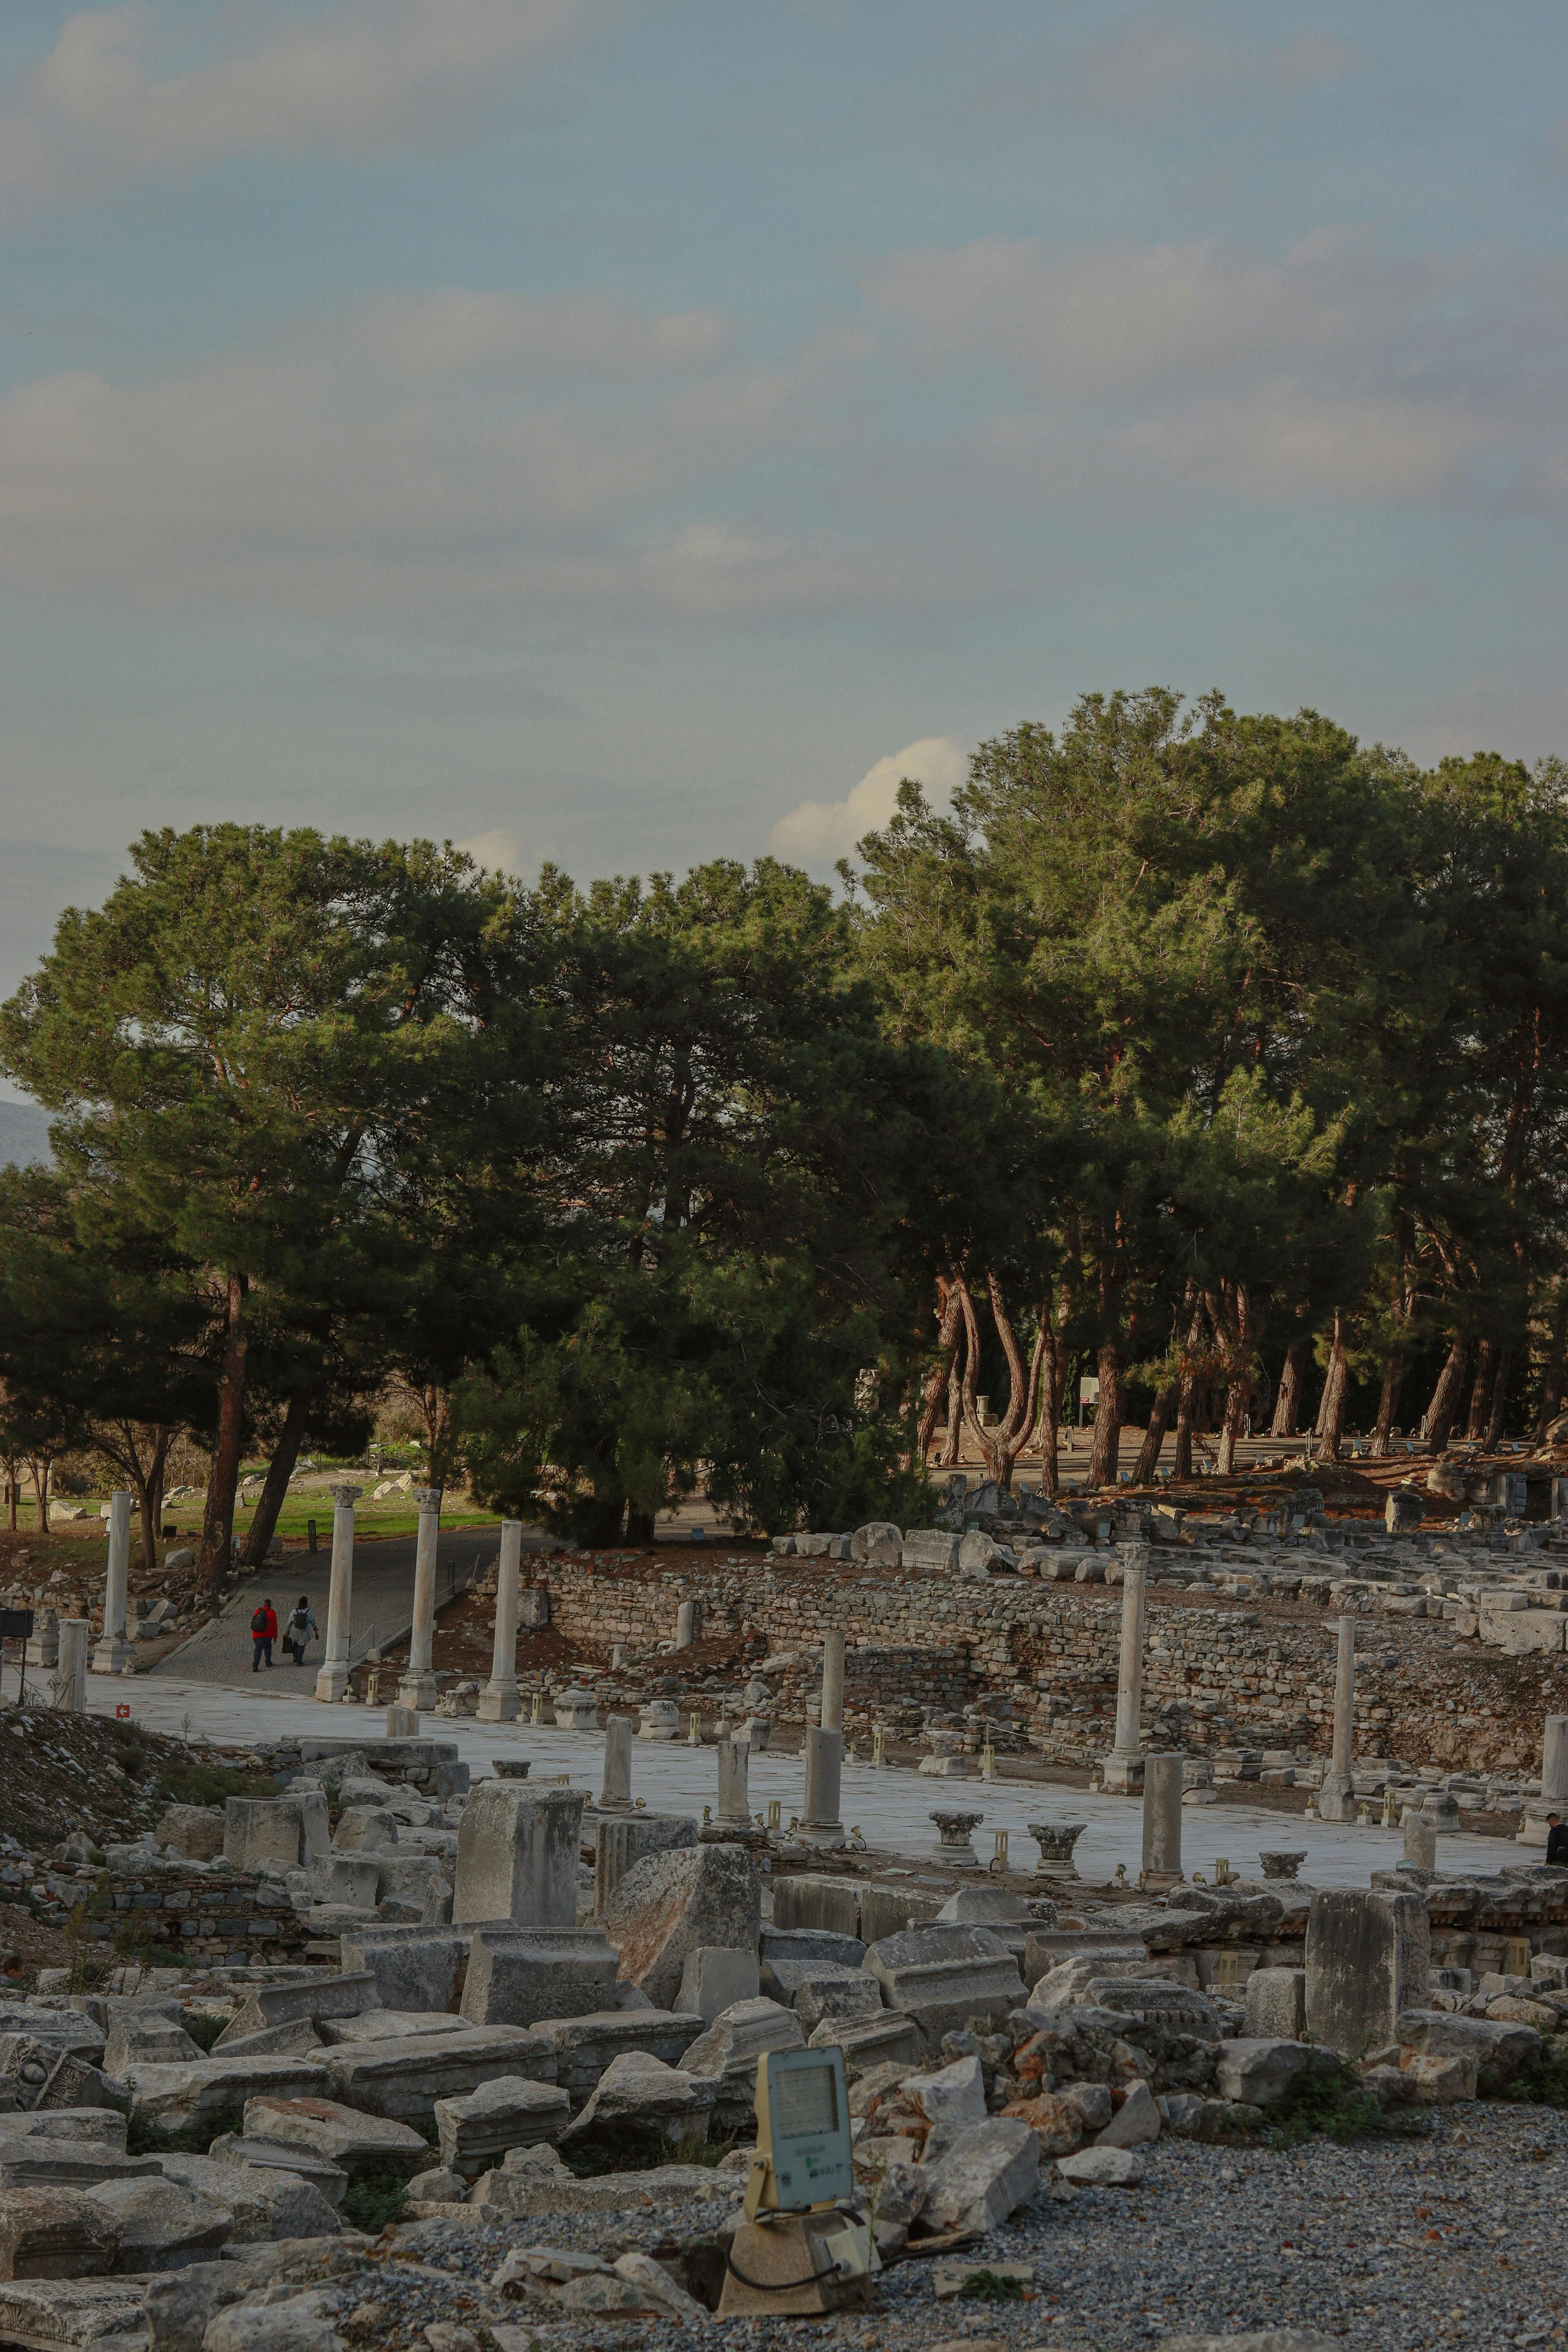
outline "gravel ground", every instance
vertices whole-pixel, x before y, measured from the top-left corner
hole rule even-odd
[[[1321,2140],[1288,2152],[1220,2149],[1172,2140],[1151,2150],[1148,2180],[1136,2191],[1081,2190],[1067,2202],[1038,2201],[965,2258],[1036,2263],[1037,2299],[1013,2307],[934,2301],[931,2264],[910,2260],[883,2273],[869,2314],[850,2311],[819,2322],[728,2322],[703,2337],[737,2352],[819,2340],[865,2352],[905,2352],[965,2338],[1017,2352],[1121,2352],[1183,2335],[1313,2326],[1363,2352],[1419,2352],[1436,2344],[1470,2352],[1568,2342],[1568,2117],[1554,2110],[1478,2105],[1440,2117],[1429,2137],[1340,2148]],[[403,2234],[406,2285],[394,2284],[403,2263],[379,2263],[381,2340],[416,2344],[429,2321],[446,2317],[482,2327],[483,2287],[510,2245],[560,2245],[612,2256],[633,2246],[661,2254],[716,2226],[726,2200],[637,2216],[510,2221],[479,2231],[437,2221]],[[675,2324],[555,2318],[531,2302],[507,2311],[542,2352],[587,2352],[619,2345],[659,2352],[697,2340]],[[444,2297],[430,2272],[451,2273],[456,2292]]]

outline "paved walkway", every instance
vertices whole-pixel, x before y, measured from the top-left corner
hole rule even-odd
[[[268,1677],[252,1675],[251,1616],[264,1595],[270,1595],[281,1626],[301,1593],[308,1595],[322,1637],[308,1646],[303,1666],[296,1670],[280,1640],[274,1647],[274,1674],[310,1684],[323,1659],[330,1577],[330,1552],[289,1552],[282,1562],[245,1581],[214,1622],[205,1625],[152,1668],[149,1678],[241,1687]],[[416,1540],[410,1538],[355,1544],[350,1660],[358,1661],[372,1646],[386,1646],[409,1633],[411,1622]],[[443,1534],[438,1542],[437,1595],[437,1609],[499,1553],[499,1530],[492,1528]]]
[[[940,1780],[908,1768],[848,1761],[844,1770],[842,1819],[859,1827],[870,1847],[919,1863],[936,1856],[932,1809],[973,1810],[984,1817],[973,1840],[982,1860],[990,1860],[997,1830],[1009,1832],[1009,1866],[1032,1871],[1037,1853],[1026,1827],[1029,1821],[1087,1822],[1076,1855],[1085,1880],[1102,1885],[1121,1864],[1133,1879],[1142,1866],[1142,1804],[1136,1801],[1039,1782]],[[102,1716],[129,1704],[133,1719],[163,1732],[229,1743],[298,1736],[363,1739],[373,1748],[384,1733],[383,1710],[320,1704],[277,1675],[227,1691],[168,1676],[88,1679],[88,1709]],[[1184,1863],[1209,1878],[1222,1855],[1241,1876],[1257,1878],[1260,1849],[1306,1850],[1303,1876],[1316,1885],[1366,1885],[1373,1869],[1392,1867],[1404,1853],[1401,1832],[1310,1822],[1261,1807],[1220,1803],[1183,1809]],[[495,1757],[528,1757],[540,1781],[566,1780],[595,1796],[601,1783],[603,1733],[570,1733],[550,1726],[494,1726],[430,1714],[421,1720],[425,1733],[454,1741],[477,1779],[489,1775]],[[715,1749],[635,1740],[632,1790],[651,1807],[697,1813],[717,1801]],[[751,1762],[750,1793],[754,1811],[776,1797],[785,1823],[804,1807],[801,1758],[763,1752]],[[1541,1859],[1539,1852],[1503,1840],[1463,1833],[1441,1841],[1443,1863],[1481,1872]]]

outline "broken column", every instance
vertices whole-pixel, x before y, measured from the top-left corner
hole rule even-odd
[[[1147,1892],[1160,1893],[1179,1883],[1182,1877],[1182,1815],[1184,1757],[1179,1753],[1148,1755],[1143,1763],[1142,1865],[1140,1885]]]
[[[1142,1690],[1146,1600],[1145,1588],[1149,1547],[1141,1543],[1122,1547],[1122,1607],[1115,1741],[1102,1767],[1103,1785],[1107,1792],[1136,1793],[1143,1785],[1144,1760],[1141,1748]]]
[[[534,1789],[528,1784],[498,1779],[479,1782],[469,1797],[459,1825],[453,1909],[453,1927],[477,1922],[510,1922],[521,1927],[574,1927],[576,1918],[576,1877],[584,1796],[568,1789]]]
[[[1543,1729],[1541,1797],[1526,1801],[1517,1843],[1545,1847],[1549,1836],[1548,1815],[1555,1811],[1561,1820],[1568,1821],[1568,1716],[1548,1716]]]
[[[1342,1888],[1319,1891],[1311,1898],[1306,1942],[1306,2026],[1312,2039],[1353,2063],[1389,2051],[1396,2042],[1400,2011],[1423,2005],[1426,1998],[1430,1948],[1428,1916],[1424,1899],[1416,1894]]]
[[[1405,1806],[1402,1818],[1404,1863],[1424,1869],[1435,1870],[1436,1864],[1436,1828],[1416,1803]]]
[[[521,1708],[516,1676],[516,1659],[522,1524],[519,1519],[502,1522],[498,1573],[491,1676],[477,1703],[476,1719],[493,1722],[516,1721]],[[468,1915],[490,1917],[496,1914]]]
[[[825,1644],[821,1722],[818,1727],[806,1727],[804,1737],[803,1753],[805,1767],[804,1817],[798,1832],[807,1843],[826,1845],[843,1844],[845,1834],[839,1816],[843,1748],[842,1709],[844,1642],[842,1632],[829,1634]],[[837,1718],[830,1727],[828,1714],[830,1703]]]
[[[329,1490],[333,1505],[333,1518],[327,1626],[323,1660],[318,1673],[314,1696],[319,1702],[341,1701],[348,1688],[353,1595],[353,1506],[361,1490],[349,1483],[332,1485]]]
[[[624,1811],[631,1807],[632,1724],[629,1718],[611,1714],[605,1722],[600,1811]]]
[[[414,1490],[418,1511],[413,1617],[408,1665],[398,1685],[398,1702],[404,1707],[416,1710],[434,1708],[438,1695],[433,1669],[433,1648],[438,1534],[442,1488],[424,1487]]]
[[[74,1618],[60,1621],[59,1649],[57,1675],[59,1688],[58,1706],[63,1711],[84,1712],[86,1703],[86,1683],[89,1627],[87,1620]]]
[[[693,1645],[697,1638],[698,1607],[695,1601],[688,1600],[679,1603],[674,1648],[680,1650]]]
[[[718,1782],[718,1826],[724,1830],[749,1832],[752,1827],[749,1800],[749,1745],[742,1740],[723,1739],[717,1744]]]
[[[126,1627],[132,1497],[128,1490],[119,1489],[110,1494],[108,1553],[102,1633],[93,1655],[92,1671],[101,1674],[119,1673],[127,1659]]]
[[[1354,1805],[1352,1779],[1354,1675],[1354,1621],[1347,1612],[1339,1619],[1331,1759],[1318,1795],[1318,1815],[1327,1822],[1353,1820]]]

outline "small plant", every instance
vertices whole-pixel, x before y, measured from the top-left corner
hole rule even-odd
[[[966,2277],[958,2290],[959,2299],[993,2304],[1025,2301],[1025,2289],[1021,2281],[1015,2277],[1001,2274],[984,2267]]]
[[[1300,2146],[1310,2138],[1321,2136],[1342,2147],[1373,2137],[1421,2136],[1430,2128],[1430,2119],[1407,2111],[1386,2111],[1373,2093],[1361,2088],[1352,2069],[1343,2064],[1338,2070],[1299,2076],[1283,2099],[1270,2110],[1269,2147],[1279,2150]]]
[[[1548,2105],[1560,2108],[1568,2107],[1568,2057],[1556,2053],[1533,2057],[1497,2091],[1496,2096],[1513,2103]]]
[[[184,1758],[168,1758],[158,1774],[158,1794],[174,1803],[207,1807],[223,1803],[230,1796],[255,1798],[278,1794],[278,1782],[270,1775],[246,1771]]]
[[[184,2021],[185,2030],[204,2053],[210,2053],[229,2021],[224,2015],[213,2013],[187,2012]]]
[[[134,2107],[127,2124],[127,2153],[133,2155],[155,2155],[166,2153],[205,2154],[214,2140],[229,2133],[243,2134],[244,2110],[242,2099],[234,2096],[225,2101],[205,2118],[184,2126],[164,2125],[147,2116],[142,2109]]]
[[[389,2167],[371,2167],[350,2180],[341,2209],[343,2219],[359,2230],[372,2235],[402,2218],[406,2201],[406,2180],[401,2173]]]

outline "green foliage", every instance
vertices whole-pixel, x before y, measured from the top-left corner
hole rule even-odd
[[[1511,2103],[1546,2105],[1568,2109],[1568,2053],[1555,2048],[1533,2057],[1493,2094]]]
[[[958,2289],[958,2299],[991,2304],[1020,2302],[1026,2299],[1022,2280],[983,2268],[969,2274]]]
[[[210,2053],[230,2021],[221,2014],[187,2011],[184,2019],[184,2029],[204,2053]]]
[[[184,2126],[167,2126],[148,2116],[143,2109],[134,2107],[128,2121],[127,2152],[132,2155],[154,2155],[165,2153],[205,2154],[214,2141],[228,2134],[243,2134],[244,2105],[242,2098],[232,2097],[221,2103],[209,2118]]]
[[[279,1782],[270,1775],[210,1763],[191,1757],[171,1756],[163,1763],[157,1780],[158,1794],[173,1803],[201,1807],[222,1805],[228,1797],[262,1798],[279,1793]]]
[[[1342,2065],[1336,2074],[1313,2072],[1299,2076],[1283,2099],[1269,2107],[1268,2146],[1279,2150],[1295,2147],[1320,2136],[1343,2147],[1373,2137],[1420,2137],[1430,2129],[1430,2117],[1404,2109],[1385,2109],[1373,2093],[1361,2089],[1352,2069]]]
[[[341,2210],[343,2220],[353,2228],[372,2235],[402,2219],[407,2200],[406,2178],[391,2167],[370,2167],[352,2178],[344,2193]]]

